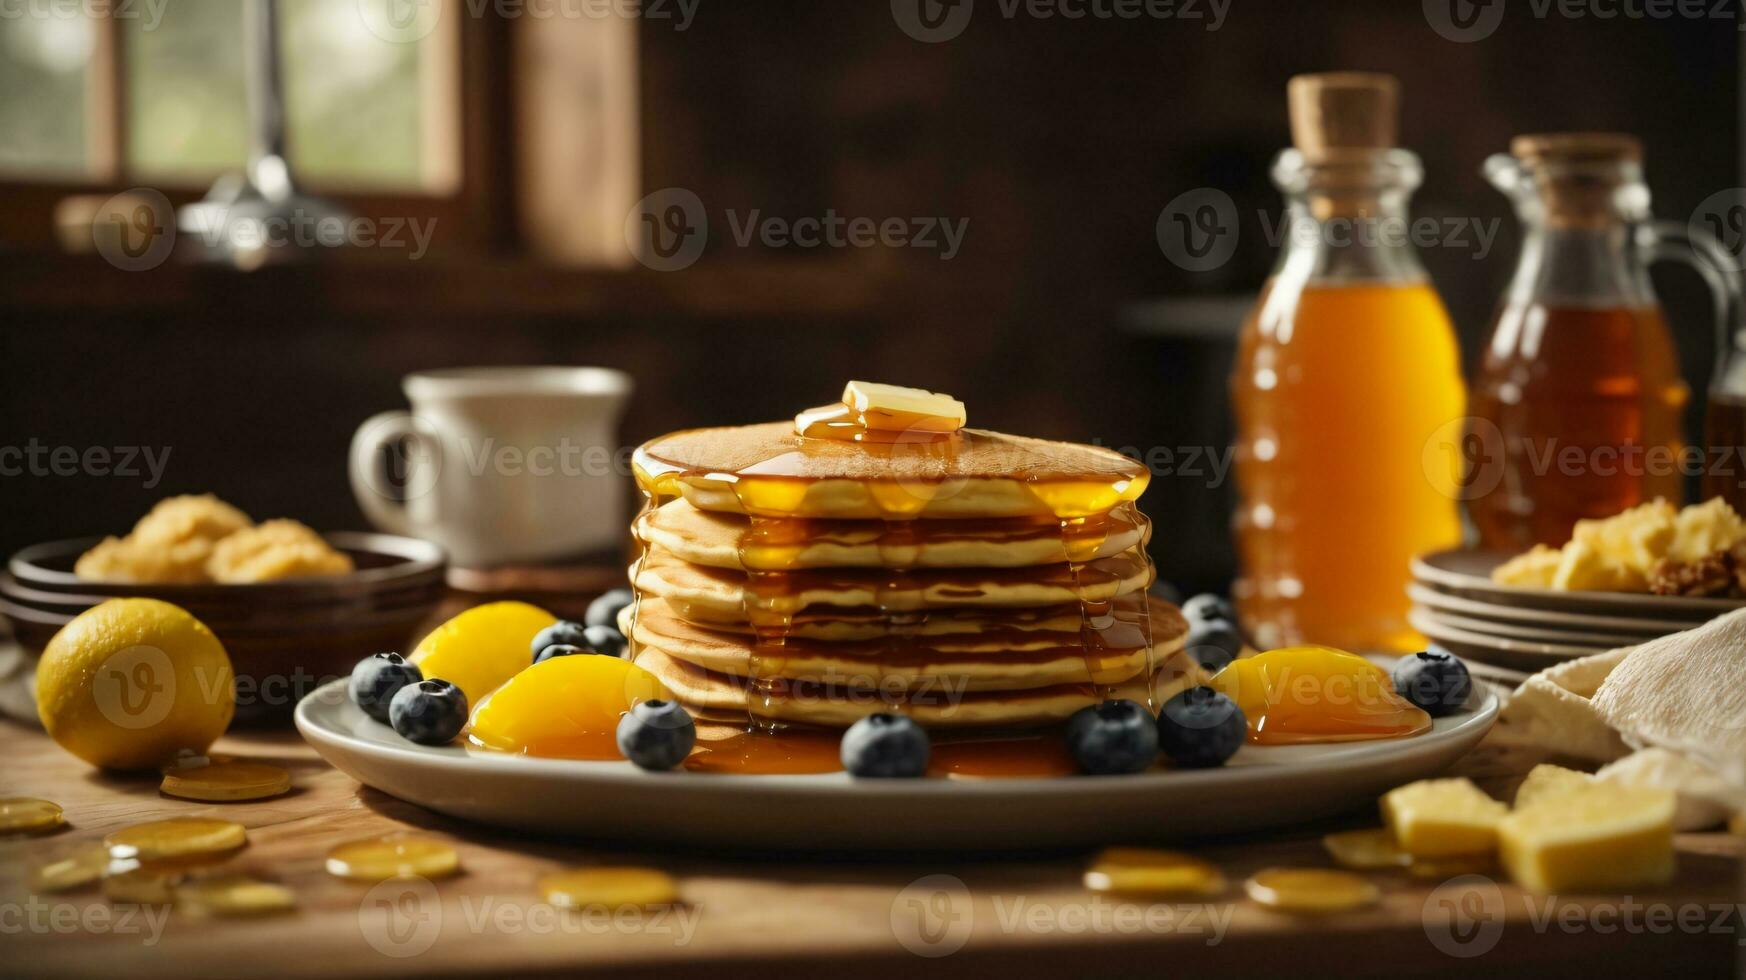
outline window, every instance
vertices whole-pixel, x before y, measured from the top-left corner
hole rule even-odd
[[[244,87],[245,49],[243,3],[238,0],[177,0],[173,3],[116,5],[109,16],[94,15],[97,4],[19,4],[0,17],[0,129],[9,135],[0,148],[0,174],[7,178],[203,186],[221,173],[238,170],[245,161],[249,120]],[[455,191],[458,174],[458,48],[451,30],[438,29],[414,41],[388,40],[373,34],[357,0],[282,0],[279,25],[291,163],[306,183],[322,188],[443,194]]]

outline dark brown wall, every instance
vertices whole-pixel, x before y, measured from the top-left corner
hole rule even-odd
[[[1732,22],[1537,21],[1527,4],[1511,4],[1498,33],[1476,44],[1449,43],[1428,29],[1418,3],[1236,3],[1218,32],[1185,22],[1002,19],[997,0],[978,0],[968,30],[948,44],[922,45],[897,30],[886,1],[703,3],[687,32],[649,25],[643,45],[647,187],[689,187],[718,220],[728,208],[793,217],[824,214],[969,218],[965,249],[949,263],[921,254],[735,248],[721,220],[699,265],[625,298],[594,304],[588,283],[546,278],[538,305],[508,294],[496,315],[486,294],[459,315],[424,297],[364,304],[295,276],[200,292],[198,301],[133,309],[27,299],[16,280],[0,298],[0,444],[173,446],[166,483],[149,493],[126,479],[0,477],[0,549],[55,536],[118,530],[165,492],[213,489],[260,515],[291,514],[328,528],[361,525],[344,478],[345,444],[363,416],[400,404],[397,376],[415,368],[473,363],[599,363],[630,369],[640,384],[625,437],[633,442],[673,427],[778,418],[830,397],[848,376],[948,389],[967,401],[976,425],[1122,446],[1223,444],[1225,345],[1144,338],[1116,329],[1122,307],[1161,296],[1253,294],[1272,259],[1255,215],[1279,209],[1265,170],[1287,138],[1283,86],[1294,72],[1354,67],[1396,73],[1405,88],[1404,141],[1423,155],[1429,178],[1416,203],[1419,214],[1504,219],[1505,235],[1485,262],[1445,249],[1425,255],[1472,351],[1513,259],[1513,220],[1476,168],[1518,131],[1619,128],[1644,137],[1657,211],[1682,220],[1710,192],[1736,185],[1738,37]],[[1244,217],[1238,256],[1218,272],[1192,276],[1166,262],[1153,237],[1159,210],[1177,193],[1200,185],[1229,191]],[[1158,550],[1164,574],[1212,585],[1229,569],[1223,538],[1227,489],[1162,479],[1148,500],[1159,522],[1179,529]],[[1672,273],[1661,281],[1695,376],[1705,371],[1707,308],[1696,283]],[[730,270],[744,264],[765,285],[754,304],[732,297]],[[825,295],[803,278],[784,295],[783,267],[827,269]],[[684,313],[687,290],[724,293],[713,314]],[[566,289],[590,313],[565,313]]]

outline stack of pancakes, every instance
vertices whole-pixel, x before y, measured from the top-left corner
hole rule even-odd
[[[928,727],[1025,727],[1054,723],[1109,695],[1156,703],[1203,677],[1182,651],[1186,626],[1174,606],[1145,596],[1154,574],[1145,550],[1151,525],[1132,505],[1148,478],[1140,464],[1107,450],[964,429],[949,438],[886,445],[800,436],[786,423],[672,433],[638,448],[636,475],[650,502],[634,526],[643,553],[630,572],[639,600],[625,615],[639,664],[653,672],[694,712],[705,718],[845,726],[875,711],[901,710]]]

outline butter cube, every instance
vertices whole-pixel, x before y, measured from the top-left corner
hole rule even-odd
[[[868,428],[884,431],[954,432],[966,425],[967,415],[964,404],[948,395],[929,392],[923,389],[851,380],[844,389],[842,401],[861,416]]]
[[[1573,540],[1581,542],[1599,553],[1607,561],[1644,573],[1667,554],[1675,539],[1678,513],[1672,504],[1660,498],[1604,519],[1578,520],[1573,530]]]
[[[1515,799],[1515,807],[1519,809],[1537,801],[1572,792],[1593,784],[1595,778],[1586,773],[1550,764],[1539,764],[1532,769],[1518,788]]]
[[[1382,816],[1402,849],[1415,858],[1433,858],[1493,852],[1497,845],[1497,824],[1509,811],[1505,805],[1490,798],[1467,778],[1422,780],[1396,789],[1382,797]]]
[[[1562,559],[1550,585],[1553,589],[1569,591],[1596,591],[1647,592],[1647,580],[1642,572],[1607,558],[1599,549],[1581,540],[1573,540],[1563,548]]]
[[[1676,519],[1676,532],[1669,554],[1677,560],[1688,562],[1696,561],[1731,547],[1746,536],[1746,523],[1722,497],[1716,497],[1704,503],[1691,505],[1680,510]]]
[[[1515,881],[1526,890],[1542,894],[1573,891],[1620,891],[1665,883],[1674,873],[1673,824],[1676,802],[1674,794],[1664,789],[1629,787],[1597,782],[1572,791],[1543,797],[1501,819],[1497,826],[1500,861]]]

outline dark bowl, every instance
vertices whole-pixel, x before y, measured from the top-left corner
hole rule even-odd
[[[439,546],[421,540],[381,534],[343,532],[325,535],[329,543],[352,558],[358,570],[341,576],[245,584],[144,584],[83,581],[72,574],[73,563],[99,539],[59,541],[33,546],[14,554],[0,580],[0,612],[10,621],[21,647],[35,657],[68,621],[93,606],[114,597],[154,598],[180,606],[210,627],[225,646],[237,675],[237,719],[243,723],[287,722],[297,699],[327,680],[346,674],[358,660],[378,650],[406,650],[445,595],[446,556]]]

